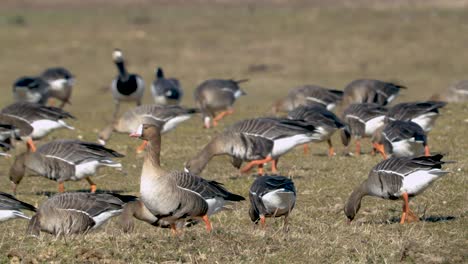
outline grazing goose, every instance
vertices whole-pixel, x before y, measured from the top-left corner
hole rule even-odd
[[[72,92],[72,88],[74,84],[74,77],[68,69],[61,67],[53,67],[45,70],[40,76],[46,81],[47,81],[50,87],[49,90],[49,94],[51,98],[56,98],[62,102],[59,108],[63,108],[67,102],[70,104],[70,99]]]
[[[269,176],[258,177],[253,183],[249,192],[250,204],[249,215],[252,221],[256,224],[260,221],[261,225],[265,228],[265,217],[279,217],[284,216],[284,229],[287,230],[288,216],[294,207],[296,199],[296,190],[292,180],[283,176]]]
[[[13,192],[16,193],[16,188],[19,184],[24,176],[26,168],[40,175],[58,182],[58,188],[59,192],[64,192],[64,181],[70,180],[77,181],[85,178],[91,186],[91,192],[96,192],[96,185],[89,177],[95,174],[98,168],[103,166],[112,167],[120,169],[122,165],[112,160],[114,157],[123,157],[123,155],[96,143],[85,142],[76,140],[55,140],[39,147],[36,152],[32,152],[28,151],[17,156],[13,164],[10,169],[10,179],[14,185]]]
[[[183,95],[179,80],[172,78],[165,78],[162,68],[157,68],[156,73],[156,78],[152,84],[151,90],[153,98],[156,104],[163,105],[175,105],[179,104]]]
[[[345,213],[350,223],[354,218],[360,208],[362,198],[367,195],[393,200],[399,199],[403,199],[403,212],[400,223],[402,224],[406,221],[418,221],[419,219],[409,208],[409,198],[417,195],[422,192],[436,180],[449,172],[442,170],[442,165],[447,162],[440,160],[444,157],[439,154],[434,156],[424,157],[411,157],[391,158],[383,161],[376,165],[370,172],[368,178],[360,185],[356,187],[348,199],[344,208]]]
[[[7,151],[13,148],[13,143],[18,137],[19,130],[14,127],[13,125],[9,124],[2,123],[2,115],[0,115],[0,148],[1,148],[5,151]],[[7,155],[4,153],[0,155]]]
[[[145,87],[143,79],[137,74],[128,73],[125,67],[124,62],[123,53],[119,49],[115,49],[113,53],[113,59],[117,67],[119,74],[112,82],[111,87],[113,97],[115,104],[115,108],[113,116],[115,118],[118,113],[121,101],[135,101],[139,107],[141,104],[144,93]]]
[[[336,130],[344,128],[344,125],[339,119],[336,115],[321,106],[299,106],[293,110],[288,113],[288,118],[295,120],[303,120],[315,127],[320,138],[315,141],[320,142],[327,141],[329,148],[328,154],[330,157],[335,155],[331,140],[331,137]],[[306,154],[308,150],[307,144],[304,144],[304,150]]]
[[[345,146],[349,145],[351,134],[356,140],[356,155],[360,155],[361,151],[361,144],[360,139],[364,137],[372,137],[376,130],[384,125],[384,121],[387,109],[381,106],[376,104],[366,103],[361,103],[359,104],[352,104],[344,111],[343,116],[343,121],[347,124],[346,128],[342,130],[342,139]]]
[[[448,102],[458,103],[463,102],[467,102],[468,100],[468,80],[464,80],[457,82],[452,85],[445,91],[439,94],[439,93],[434,94],[430,99],[430,100],[434,101],[438,101],[440,100]]]
[[[35,212],[36,208],[33,206],[17,199],[13,196],[3,192],[0,192],[0,222],[7,221],[7,220],[16,218],[31,219],[20,210],[26,210]]]
[[[45,80],[40,77],[21,77],[15,81],[13,85],[13,90],[14,100],[17,102],[22,102],[37,103],[43,105],[47,103],[49,96],[50,91],[49,85]]]
[[[277,164],[279,157],[285,154],[296,146],[307,143],[320,138],[315,126],[303,121],[295,120],[291,120],[284,118],[258,118],[240,121],[236,123],[217,136],[200,151],[196,156],[186,163],[185,170],[197,174],[199,174],[213,157],[219,155],[229,155],[233,158],[232,163],[236,168],[240,167],[243,161],[250,161],[245,167],[241,169],[241,173],[246,173],[251,170],[253,166],[258,166],[258,173],[262,176],[264,163],[272,162],[272,173],[277,173]]]
[[[65,236],[75,234],[82,234],[95,229],[99,227],[112,217],[121,213],[125,204],[137,198],[133,196],[119,195],[111,193],[101,193],[97,194],[83,193],[62,193],[53,196],[40,205],[36,213],[31,219],[28,226],[27,233],[34,236],[39,236],[41,231],[57,236]]]
[[[303,86],[297,87],[290,90],[285,98],[278,100],[274,105],[272,109],[273,113],[284,112],[289,112],[300,106],[311,106],[316,105],[325,107],[327,110],[332,111],[335,107],[339,101],[341,101],[343,95],[343,91],[329,89],[314,85],[305,85]]]
[[[439,115],[439,109],[443,107],[447,104],[446,102],[430,101],[424,102],[407,102],[398,104],[389,109],[387,116],[390,119],[395,120],[410,121],[414,122],[420,126],[425,132],[429,132],[432,128],[435,122]]]
[[[401,89],[406,89],[406,87],[398,84],[376,80],[368,79],[359,79],[353,81],[346,86],[344,90],[343,101],[343,107],[345,108],[351,104],[358,103],[375,103],[384,106],[388,104],[396,98],[399,93]]]
[[[233,113],[233,109],[232,107],[236,99],[243,95],[247,95],[244,91],[240,89],[239,84],[248,80],[241,80],[237,81],[233,80],[211,79],[206,81],[205,81],[198,86],[195,91],[194,96],[196,102],[203,115],[204,124],[205,128],[209,128],[212,120],[213,126],[217,126],[219,120],[220,120],[225,116]],[[220,113],[216,115],[220,110]]]

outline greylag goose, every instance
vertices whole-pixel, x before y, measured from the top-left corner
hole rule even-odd
[[[65,68],[61,67],[52,67],[45,70],[41,75],[44,80],[48,82],[49,86],[49,95],[51,98],[55,98],[61,101],[59,108],[63,108],[66,103],[70,103],[70,99],[72,92],[72,88],[74,84],[75,79],[71,72]]]
[[[121,101],[134,101],[138,106],[142,104],[142,100],[144,93],[145,87],[143,79],[139,75],[131,73],[128,73],[125,67],[124,62],[123,54],[121,50],[115,49],[113,52],[113,59],[115,63],[119,73],[117,77],[112,81],[111,88],[112,93],[115,104],[115,107],[113,117],[115,118],[118,113]]]
[[[121,213],[125,204],[136,199],[134,196],[120,195],[109,193],[100,193],[96,194],[84,193],[62,193],[53,196],[41,204],[36,213],[31,219],[28,226],[27,233],[34,236],[39,236],[41,231],[57,236],[65,236],[75,234],[82,234],[96,229],[101,226],[112,217]]]
[[[197,174],[199,174],[213,157],[219,155],[229,155],[233,158],[232,163],[236,168],[240,167],[243,161],[250,161],[245,167],[241,169],[241,173],[246,173],[251,170],[253,166],[258,166],[258,173],[262,176],[264,163],[272,162],[272,172],[277,173],[277,164],[279,157],[285,154],[296,146],[307,143],[320,138],[315,127],[305,121],[291,120],[284,118],[257,118],[241,121],[236,123],[217,136],[200,151],[196,156],[186,163],[185,170]]]
[[[31,219],[20,210],[34,211],[33,212],[37,211],[35,207],[27,203],[21,201],[17,199],[13,196],[3,192],[0,192],[0,222],[7,221],[7,220],[16,218]]]
[[[300,106],[311,106],[316,105],[325,107],[327,110],[332,111],[335,107],[341,100],[343,95],[343,91],[329,89],[314,85],[305,85],[303,86],[297,87],[290,90],[285,98],[279,100],[274,104],[273,109],[273,113],[282,112],[287,112],[291,111]]]
[[[13,85],[13,90],[14,100],[17,102],[25,102],[36,103],[44,105],[47,103],[49,96],[49,84],[45,80],[40,77],[21,77],[15,81]]]
[[[288,113],[288,118],[295,120],[303,120],[315,127],[320,138],[314,141],[320,142],[327,141],[329,148],[328,154],[330,157],[335,155],[335,154],[331,140],[331,137],[336,130],[344,128],[344,125],[335,114],[329,111],[323,107],[315,105],[317,106],[300,106],[293,110]],[[304,150],[306,154],[308,151],[307,144],[304,144]]]
[[[365,79],[359,79],[353,81],[346,86],[344,90],[343,101],[343,107],[345,108],[351,104],[358,103],[375,103],[384,106],[388,104],[394,100],[399,93],[401,89],[406,89],[406,87],[395,83],[380,81],[381,80]]]
[[[439,115],[439,109],[443,107],[447,104],[446,102],[430,101],[424,102],[407,102],[398,104],[392,107],[388,110],[387,117],[392,120],[412,121],[422,127],[425,132],[429,132],[432,128],[435,122]]]
[[[98,168],[103,166],[112,167],[120,169],[122,165],[114,161],[113,158],[119,158],[124,156],[117,152],[95,143],[86,142],[75,140],[55,140],[39,147],[36,152],[32,152],[28,151],[17,156],[13,164],[10,169],[10,179],[14,185],[13,190],[16,193],[16,188],[24,176],[26,168],[42,176],[58,182],[58,188],[59,192],[64,192],[64,181],[71,180],[76,181],[85,178],[91,186],[91,192],[96,192],[96,185],[89,177],[95,174]]]
[[[343,114],[343,119],[346,124],[346,128],[342,130],[342,134],[341,134],[343,143],[345,146],[349,146],[350,137],[353,136],[356,140],[356,155],[360,155],[361,151],[361,144],[360,140],[364,137],[372,137],[376,130],[383,126],[386,113],[387,113],[387,109],[379,105],[371,103],[363,103],[359,104],[352,104],[346,109]]]
[[[434,156],[424,157],[411,157],[391,158],[383,161],[376,165],[370,172],[368,177],[362,184],[355,188],[345,204],[344,212],[350,222],[354,219],[360,208],[362,198],[367,195],[392,200],[403,199],[403,212],[400,223],[402,224],[406,221],[418,221],[419,219],[409,208],[409,198],[420,194],[436,180],[449,172],[442,170],[442,165],[447,162],[440,160],[444,157],[439,154]]]
[[[171,105],[175,104],[175,105],[179,104],[183,95],[179,80],[174,78],[165,78],[162,68],[157,68],[156,73],[156,78],[152,84],[151,90],[153,98],[156,104],[163,105]]]
[[[205,81],[198,86],[195,91],[194,96],[196,102],[203,115],[204,124],[205,128],[209,128],[212,120],[213,126],[217,126],[219,120],[220,120],[225,116],[233,113],[233,109],[232,107],[237,98],[246,94],[239,86],[240,83],[247,81],[248,80],[238,80],[240,81],[217,79],[212,79]],[[216,115],[217,112],[221,112],[220,113]]]
[[[447,90],[442,92],[443,93],[437,93],[433,95],[430,99],[430,100],[434,101],[438,101],[440,100],[448,102],[458,103],[463,102],[467,102],[468,100],[468,80],[463,80],[458,82],[457,82],[450,86]]]
[[[249,215],[252,221],[257,224],[260,220],[261,225],[265,228],[265,217],[279,217],[284,216],[284,228],[287,229],[288,217],[294,207],[296,199],[296,190],[293,181],[286,177],[273,175],[271,176],[265,176],[259,177],[253,182],[249,192],[250,204]]]

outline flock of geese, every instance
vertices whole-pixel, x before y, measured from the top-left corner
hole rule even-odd
[[[385,159],[372,168],[367,179],[352,192],[344,207],[344,213],[350,222],[354,219],[360,208],[362,198],[367,195],[388,199],[403,199],[401,223],[419,220],[409,208],[408,199],[424,191],[434,181],[447,173],[442,167],[445,163],[441,154],[430,155],[427,137],[446,102],[439,99],[450,101],[468,96],[468,86],[459,85],[429,101],[409,102],[388,106],[405,87],[395,83],[366,79],[356,80],[348,84],[342,92],[313,85],[307,85],[292,89],[284,98],[274,103],[272,109],[274,113],[288,113],[283,117],[259,117],[243,120],[229,126],[202,148],[197,155],[185,163],[184,171],[170,171],[162,167],[160,160],[163,134],[172,130],[195,115],[201,114],[205,129],[215,126],[227,115],[234,114],[234,101],[247,94],[239,87],[245,80],[211,79],[203,82],[195,89],[194,98],[197,104],[196,109],[178,106],[184,93],[179,81],[174,78],[166,78],[162,68],[157,68],[151,90],[155,105],[141,105],[146,85],[141,77],[127,71],[122,51],[117,49],[111,54],[119,73],[111,83],[111,91],[115,105],[112,122],[99,131],[98,143],[61,139],[48,142],[37,147],[34,141],[45,137],[55,129],[75,129],[65,122],[75,117],[63,109],[70,101],[75,76],[62,67],[48,69],[38,76],[21,77],[13,85],[14,103],[0,110],[0,145],[7,157],[8,151],[21,142],[26,142],[27,151],[15,156],[9,175],[15,196],[24,174],[30,173],[46,177],[57,182],[59,193],[46,200],[37,208],[6,193],[0,191],[0,221],[16,218],[29,219],[28,234],[37,236],[43,231],[57,236],[84,233],[97,228],[113,216],[120,215],[120,224],[125,232],[133,230],[135,218],[155,226],[171,229],[173,234],[178,234],[184,228],[204,221],[207,231],[213,230],[210,220],[212,215],[245,198],[226,189],[223,184],[199,176],[213,157],[219,155],[230,155],[232,165],[245,174],[255,168],[260,176],[253,182],[249,191],[250,208],[249,215],[252,221],[264,227],[266,217],[284,217],[284,228],[287,229],[288,217],[296,203],[296,191],[293,180],[278,174],[279,158],[301,144],[308,153],[308,142],[327,142],[329,157],[336,155],[331,139],[333,134],[339,130],[346,153],[351,141],[355,140],[356,148],[353,155],[361,155],[361,138],[370,138],[374,154],[378,152]],[[125,133],[142,141],[136,152],[145,152],[142,168],[139,197],[109,193],[96,193],[97,187],[91,178],[103,166],[121,169],[122,165],[118,160],[125,156],[105,146],[114,132]],[[64,182],[82,180],[89,182],[91,192],[65,192]],[[133,102],[137,105],[123,114],[119,114],[120,102]],[[50,106],[52,98],[61,101],[59,107]],[[331,112],[338,106],[343,110],[338,114]],[[272,174],[267,174],[264,167],[269,164]],[[23,211],[31,211],[35,214],[31,218]]]

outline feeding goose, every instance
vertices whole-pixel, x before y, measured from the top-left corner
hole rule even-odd
[[[429,132],[434,125],[435,121],[439,115],[439,109],[443,107],[447,104],[446,102],[430,101],[424,102],[408,102],[397,104],[388,110],[387,117],[392,120],[412,121],[422,127],[425,132]]]
[[[335,154],[331,140],[331,137],[337,129],[344,129],[344,125],[335,114],[329,111],[323,107],[315,105],[316,106],[300,106],[296,108],[288,113],[288,118],[295,120],[303,120],[315,127],[318,133],[316,134],[320,137],[314,142],[320,142],[327,141],[329,148],[328,154],[330,157],[335,155]],[[307,153],[308,151],[307,144],[304,144],[304,152]]]
[[[3,120],[4,122],[4,119],[0,113],[0,147],[3,151],[7,151],[14,147],[13,144],[18,137],[19,131],[13,125],[9,124],[2,123]],[[4,153],[0,153],[0,155],[7,155]]]
[[[10,169],[10,179],[14,185],[13,190],[14,192],[24,176],[27,168],[39,175],[58,182],[58,188],[59,192],[64,192],[64,182],[69,180],[76,181],[86,179],[90,185],[91,192],[95,192],[97,188],[95,183],[89,177],[95,175],[98,168],[105,166],[119,169],[123,166],[112,159],[123,157],[123,155],[115,151],[98,144],[76,140],[55,140],[39,147],[36,152],[27,151],[17,156],[13,164]]]
[[[286,97],[277,101],[274,105],[272,109],[273,113],[282,112],[289,112],[300,106],[312,106],[316,105],[325,107],[327,110],[332,111],[335,107],[341,100],[343,95],[343,91],[329,89],[325,88],[315,85],[304,85],[291,89],[288,93]]]
[[[468,80],[462,80],[455,83],[445,90],[440,93],[437,93],[432,96],[431,96],[430,100],[434,101],[438,101],[440,100],[448,102],[458,103],[463,102],[467,102],[468,100]]]
[[[121,101],[134,101],[138,106],[142,104],[142,100],[144,93],[145,87],[143,79],[139,75],[131,73],[128,73],[125,67],[123,55],[122,51],[116,48],[113,52],[113,59],[115,63],[119,73],[117,77],[112,81],[111,88],[112,93],[115,104],[113,119],[117,116],[119,109]]]
[[[152,84],[151,90],[153,98],[156,104],[163,105],[171,105],[175,104],[175,105],[179,104],[182,98],[183,94],[180,84],[179,80],[175,78],[165,78],[164,73],[162,68],[157,68],[156,73],[156,78]]]
[[[243,161],[250,161],[247,165],[241,169],[241,173],[246,173],[251,170],[253,166],[258,166],[258,173],[262,176],[264,163],[272,163],[272,173],[277,173],[277,164],[279,157],[285,154],[296,146],[320,139],[316,127],[306,122],[297,120],[291,120],[284,118],[257,118],[240,121],[229,127],[222,133],[217,136],[200,151],[196,156],[186,163],[185,169],[195,174],[199,174],[213,157],[219,155],[228,155],[232,157],[232,163],[236,168],[240,167]]]
[[[14,82],[13,86],[13,90],[14,100],[17,102],[22,102],[37,103],[42,105],[46,104],[50,95],[49,89],[50,91],[49,84],[45,80],[40,77],[34,77],[24,76],[26,77],[21,77]]]
[[[217,126],[218,122],[225,116],[233,113],[233,104],[240,96],[247,95],[239,86],[240,83],[248,81],[246,80],[238,80],[240,81],[217,79],[210,79],[200,84],[196,89],[194,94],[194,98],[198,106],[202,113],[205,128],[210,128],[212,121],[213,126]]]
[[[284,176],[266,175],[267,176],[258,177],[251,186],[249,192],[250,204],[249,215],[252,221],[257,224],[259,220],[263,228],[266,225],[265,220],[266,217],[279,217],[284,216],[284,229],[287,230],[288,219],[289,215],[294,207],[296,200],[296,190],[292,180]]]
[[[413,197],[421,193],[433,183],[433,182],[449,172],[442,170],[442,165],[447,162],[442,161],[443,156],[439,154],[434,156],[422,157],[411,157],[391,158],[378,163],[370,172],[368,177],[362,184],[355,188],[345,204],[344,212],[350,222],[354,219],[361,206],[361,201],[364,196],[372,196],[390,200],[403,199],[403,211],[400,223],[415,221],[419,221],[419,218],[409,209],[409,198]]]
[[[61,101],[59,108],[63,108],[67,102],[70,104],[70,99],[75,78],[70,71],[63,67],[52,67],[47,69],[40,75],[44,80],[48,82],[49,86],[49,95],[51,98],[55,98]]]
[[[24,214],[21,210],[25,210],[35,212],[36,208],[29,204],[21,201],[17,199],[13,196],[4,192],[0,192],[0,222],[1,222],[16,218],[30,219],[30,217]]]
[[[344,109],[351,104],[358,103],[375,103],[384,106],[388,104],[394,100],[398,95],[401,89],[405,89],[408,88],[402,85],[390,82],[386,82],[378,80],[368,79],[359,79],[353,81],[346,86],[344,90],[343,103]]]
[[[76,234],[82,234],[96,229],[101,226],[112,217],[121,213],[124,205],[128,202],[135,200],[134,196],[121,195],[110,193],[62,193],[53,196],[41,204],[36,213],[31,219],[28,226],[27,233],[34,236],[39,236],[41,231],[57,236],[64,236]]]

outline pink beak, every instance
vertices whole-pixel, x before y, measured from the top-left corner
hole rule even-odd
[[[138,133],[133,132],[135,133],[131,133],[129,136],[131,137],[138,138],[142,135]]]

